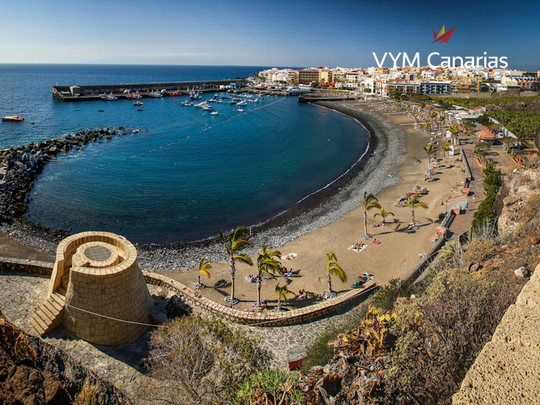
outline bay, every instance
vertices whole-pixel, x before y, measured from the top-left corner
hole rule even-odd
[[[196,240],[216,235],[218,230],[226,230],[239,225],[255,225],[285,211],[299,201],[334,181],[357,161],[367,148],[368,133],[357,121],[329,110],[310,105],[298,105],[297,98],[265,97],[258,103],[248,103],[243,112],[233,105],[213,103],[220,115],[214,116],[200,110],[179,106],[184,97],[171,97],[160,99],[143,99],[143,111],[139,111],[128,100],[64,103],[51,100],[51,86],[56,83],[72,84],[172,81],[234,78],[256,73],[262,67],[127,66],[17,65],[0,65],[0,83],[11,98],[10,83],[16,95],[17,112],[27,118],[22,124],[0,125],[0,146],[19,145],[89,128],[114,128],[141,129],[103,142],[85,145],[83,152],[74,150],[50,162],[39,177],[31,194],[28,218],[53,228],[61,227],[73,231],[100,230],[118,233],[135,242],[165,243]],[[4,110],[7,102],[3,96],[0,109]],[[202,96],[211,99],[213,93]]]

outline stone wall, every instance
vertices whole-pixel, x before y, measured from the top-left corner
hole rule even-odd
[[[0,258],[0,271],[14,272],[18,272],[34,274],[45,277],[49,277],[51,276],[54,265],[53,263],[37,261],[38,260],[32,260],[13,258],[7,258],[3,257],[5,258]]]
[[[172,291],[183,298],[191,305],[193,305],[207,312],[236,323],[258,326],[283,326],[301,323],[322,317],[333,313],[340,308],[373,292],[378,286],[373,282],[366,284],[365,288],[359,289],[355,289],[339,294],[336,298],[303,308],[290,311],[262,313],[258,312],[246,312],[237,310],[215,302],[203,296],[199,293],[172,279],[165,276],[153,273],[143,272],[147,283],[165,288]]]
[[[486,344],[467,374],[462,383],[460,391],[453,396],[453,404],[531,404],[539,402],[540,394],[540,326],[540,264],[536,269],[528,283],[524,286],[514,305],[510,306],[502,319],[493,336],[491,341]]]

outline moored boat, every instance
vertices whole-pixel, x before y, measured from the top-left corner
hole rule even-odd
[[[20,115],[14,115],[13,112],[13,90],[12,92],[12,96],[11,111],[11,115],[7,115],[2,117],[2,121],[15,122],[20,122],[24,120],[24,118]]]
[[[4,116],[2,117],[2,121],[6,121],[17,122],[23,121],[24,119],[22,116],[18,115],[12,115],[8,116]]]

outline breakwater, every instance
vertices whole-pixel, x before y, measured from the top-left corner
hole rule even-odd
[[[61,101],[86,101],[101,100],[103,94],[112,95],[119,99],[125,99],[130,98],[130,94],[137,93],[142,97],[152,97],[152,94],[158,93],[163,96],[187,95],[191,89],[200,92],[212,92],[244,88],[247,82],[247,78],[234,78],[236,79],[192,81],[164,82],[140,83],[106,84],[78,85],[54,85],[52,88],[52,95],[54,99]]]
[[[141,130],[128,130],[121,127],[117,129],[104,128],[104,129],[80,131],[74,134],[69,134],[60,139],[56,139],[0,150],[0,223],[7,222],[20,217],[26,213],[30,201],[29,194],[39,173],[41,173],[45,164],[60,153],[65,153],[73,149],[82,150],[84,145],[90,142],[100,141],[104,139],[112,139],[112,136],[136,132]]]

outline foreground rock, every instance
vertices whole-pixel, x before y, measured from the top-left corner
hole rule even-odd
[[[9,322],[0,311],[0,404],[69,404],[77,402],[82,403],[107,404],[129,404],[130,402],[124,394],[109,383],[102,380],[61,351],[37,338],[29,335]]]

